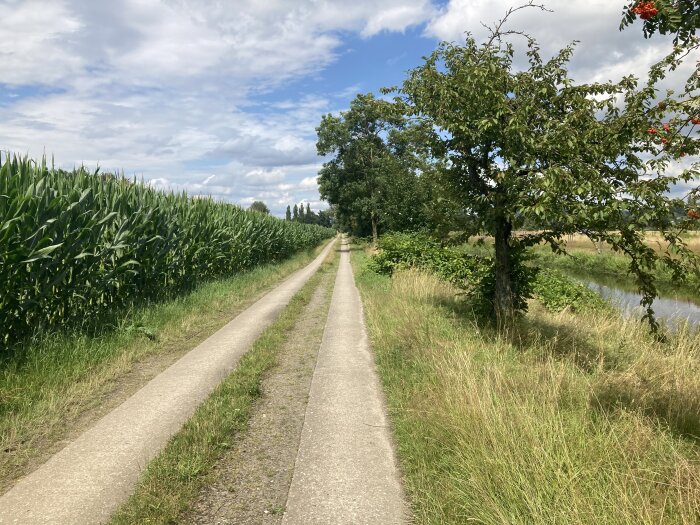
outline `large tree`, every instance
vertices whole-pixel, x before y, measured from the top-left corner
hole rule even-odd
[[[692,181],[699,174],[695,167],[683,170],[673,163],[681,156],[698,154],[698,143],[681,117],[666,116],[675,101],[664,97],[658,105],[656,85],[668,69],[677,66],[680,50],[652,68],[648,84],[639,90],[637,80],[630,76],[616,82],[576,85],[566,71],[573,49],[570,45],[549,60],[543,59],[536,43],[527,38],[528,67],[523,70],[514,66],[514,45],[506,43],[499,25],[485,43],[479,44],[470,35],[464,44],[442,43],[420,66],[411,71],[398,93],[413,117],[425,121],[434,129],[430,142],[433,155],[446,161],[443,180],[463,204],[463,213],[470,217],[471,233],[490,234],[495,240],[493,305],[499,320],[509,322],[517,310],[525,307],[525,291],[517,277],[523,274],[522,252],[534,244],[548,241],[554,250],[561,251],[563,235],[580,232],[597,241],[605,241],[629,256],[631,269],[641,290],[649,319],[653,322],[651,303],[656,294],[653,277],[656,263],[661,260],[679,275],[683,271],[682,256],[691,256],[677,230],[673,230],[673,210],[684,203],[670,197],[668,192],[676,183]],[[661,256],[645,244],[643,231],[648,228],[660,229],[669,244],[669,250]],[[528,219],[542,225],[543,231],[515,236],[515,232]]]
[[[270,211],[268,207],[264,202],[260,201],[255,201],[250,205],[249,210],[254,211],[265,214],[269,214],[271,212]]]
[[[317,131],[318,135],[317,148],[319,155],[332,157],[323,166],[319,173],[319,188],[321,196],[335,207],[338,221],[355,233],[362,232],[364,224],[368,226],[376,243],[381,224],[390,227],[403,215],[410,216],[414,207],[412,200],[418,197],[415,188],[417,181],[416,157],[407,140],[410,135],[402,109],[399,104],[375,98],[372,94],[361,94],[351,101],[350,109],[337,116],[325,114]]]

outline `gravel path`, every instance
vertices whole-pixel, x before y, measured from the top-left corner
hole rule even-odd
[[[106,521],[119,504],[129,496],[144,466],[191,415],[197,407],[235,366],[238,360],[267,326],[276,318],[292,297],[314,273],[335,243],[330,243],[308,267],[297,272],[163,372],[31,474],[19,480],[16,485],[0,498],[0,524],[36,524],[53,523],[63,525],[100,523]]]
[[[360,297],[354,282],[347,245],[343,244],[339,268],[318,360],[311,386],[300,445],[283,521],[287,525],[377,524],[386,525],[407,523],[407,511],[393,450],[383,398],[365,328]]]
[[[329,270],[322,278],[310,301],[290,332],[277,358],[277,364],[267,375],[261,385],[262,395],[253,408],[247,431],[234,437],[233,446],[220,461],[213,474],[213,482],[203,490],[193,509],[184,519],[185,524],[214,525],[234,523],[240,525],[264,524],[269,525],[280,523],[290,484],[298,448],[311,381],[328,311],[335,274]]]

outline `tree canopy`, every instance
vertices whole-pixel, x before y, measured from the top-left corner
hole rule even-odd
[[[317,147],[319,155],[330,156],[319,172],[319,188],[321,196],[335,207],[337,220],[347,229],[356,233],[363,232],[368,225],[375,242],[381,225],[389,227],[419,222],[415,203],[419,196],[417,170],[418,158],[410,144],[411,131],[402,109],[399,104],[375,98],[372,94],[360,94],[350,103],[350,109],[337,116],[325,114],[317,131],[318,136]]]
[[[658,104],[656,85],[678,61],[677,52],[651,69],[649,84],[639,89],[637,80],[629,75],[618,82],[575,85],[566,70],[574,48],[569,45],[549,60],[544,60],[535,41],[528,39],[527,55],[529,66],[524,72],[513,67],[514,47],[495,35],[481,45],[469,36],[464,44],[444,43],[410,74],[398,92],[412,116],[429,122],[434,130],[430,139],[431,154],[447,159],[447,184],[461,200],[471,220],[472,233],[491,234],[495,240],[494,306],[499,317],[507,319],[523,306],[528,292],[516,278],[522,266],[520,255],[525,248],[544,241],[560,252],[562,235],[580,232],[597,241],[605,241],[628,255],[649,315],[656,290],[653,283],[653,269],[659,259],[680,274],[683,268],[676,254],[690,255],[672,222],[673,208],[681,203],[667,194],[676,183],[690,181],[699,174],[695,166],[679,172],[668,170],[673,160],[698,151],[698,141],[685,131],[688,123],[676,118],[662,123],[674,101],[671,97]],[[670,253],[660,256],[644,243],[643,229],[659,229],[670,244]],[[515,236],[513,232],[533,217],[544,227],[540,232]]]
[[[268,207],[264,202],[260,201],[254,201],[249,207],[250,210],[265,214],[269,214],[270,212],[269,208]]]
[[[546,242],[555,252],[564,252],[563,236],[579,232],[597,243],[605,242],[629,257],[629,268],[643,296],[647,319],[656,327],[651,306],[656,292],[654,274],[659,264],[667,266],[679,280],[697,263],[680,235],[700,219],[696,205],[697,187],[685,195],[673,195],[682,185],[698,180],[700,169],[683,158],[699,153],[698,78],[690,78],[681,94],[659,89],[668,73],[678,68],[694,44],[677,25],[678,38],[690,43],[674,47],[669,55],[653,66],[643,84],[631,75],[614,82],[576,84],[569,75],[568,66],[575,49],[573,43],[549,58],[543,57],[536,41],[520,32],[502,30],[506,15],[481,44],[469,34],[463,43],[444,42],[407,76],[401,87],[382,90],[396,95],[392,101],[359,94],[340,116],[325,115],[318,129],[318,153],[329,157],[319,174],[320,195],[335,206],[339,222],[356,231],[369,221],[375,240],[380,226],[401,229],[408,227],[398,216],[420,217],[415,224],[428,225],[444,235],[451,227],[468,235],[490,235],[495,241],[492,277],[483,293],[490,298],[497,318],[507,324],[526,306],[532,274],[524,261],[528,248]],[[525,38],[527,67],[514,67],[515,45],[506,38],[509,34]],[[666,251],[657,252],[645,243],[644,230],[659,230],[667,243]],[[537,231],[523,231],[524,226],[537,224]],[[652,8],[636,1],[632,8]],[[669,31],[670,26],[657,25],[659,32]],[[540,7],[531,2],[521,7]],[[695,24],[692,12],[688,24]]]

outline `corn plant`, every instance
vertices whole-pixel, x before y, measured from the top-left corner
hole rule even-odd
[[[87,170],[82,167],[69,172],[49,167],[46,162],[9,155],[0,160],[0,348],[6,348],[36,331],[86,326],[118,308],[141,301],[156,300],[188,290],[201,281],[234,274],[263,263],[279,261],[302,249],[312,247],[334,234],[333,230],[313,225],[288,222],[208,198],[192,198],[183,193],[162,192],[118,175]]]

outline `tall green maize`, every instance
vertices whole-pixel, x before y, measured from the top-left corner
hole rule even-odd
[[[45,158],[41,162],[9,155],[0,160],[0,349],[9,347],[39,329],[48,330],[86,326],[86,320],[102,319],[106,313],[135,302],[164,298],[190,289],[199,282],[240,272],[262,263],[279,261],[302,249],[312,247],[336,233],[333,229],[289,222],[208,198],[192,198],[183,193],[162,192],[116,175],[88,171],[82,167],[69,172],[48,167]]]

